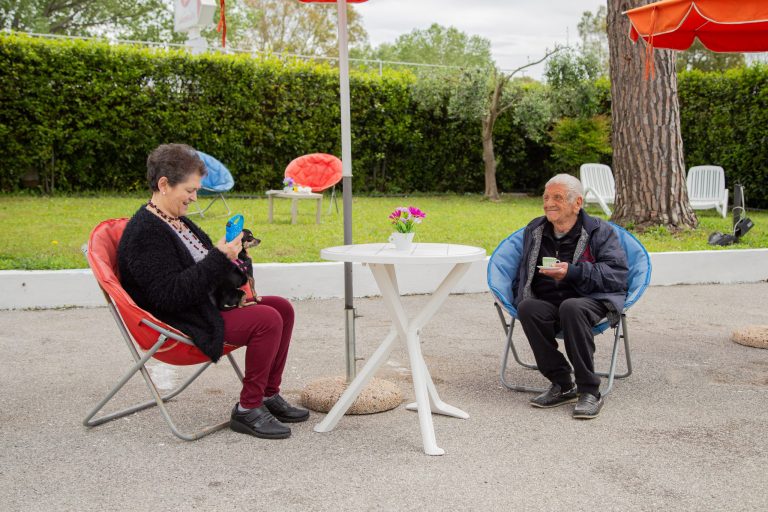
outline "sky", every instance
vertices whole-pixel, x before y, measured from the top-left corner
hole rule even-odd
[[[383,42],[393,42],[399,35],[408,33],[415,29],[424,29],[435,23],[445,26],[453,26],[469,35],[478,35],[491,41],[493,57],[499,67],[506,70],[511,70],[543,56],[545,50],[557,44],[578,43],[577,25],[584,11],[595,12],[600,5],[607,5],[605,0],[371,0],[364,3],[356,4],[355,8],[361,15],[372,46],[376,46]],[[544,63],[526,70],[526,75],[539,80],[544,70]]]

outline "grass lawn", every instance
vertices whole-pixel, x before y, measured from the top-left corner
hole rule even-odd
[[[0,194],[0,270],[19,269],[32,270],[86,268],[87,264],[80,250],[93,227],[102,219],[131,216],[147,196],[39,197]],[[490,254],[501,240],[534,217],[542,214],[540,198],[506,196],[498,204],[484,200],[478,195],[464,196],[418,196],[403,198],[355,197],[353,205],[353,238],[355,243],[384,242],[391,232],[387,217],[396,206],[416,205],[427,213],[424,223],[418,227],[415,241],[457,243],[484,247]],[[267,224],[267,199],[228,199],[233,212],[244,214],[247,227],[263,240],[261,246],[251,253],[255,262],[318,262],[320,248],[343,244],[343,216],[334,212],[328,215],[328,196],[325,196],[322,225],[315,225],[314,201],[300,201],[297,225],[290,225],[290,201],[275,199],[275,223]],[[714,231],[728,232],[731,228],[731,219],[720,218],[714,210],[696,211],[700,221],[700,229],[672,235],[663,229],[649,231],[638,236],[650,252],[681,251],[717,249],[707,244],[707,236]],[[768,212],[748,212],[756,226],[736,245],[727,248],[768,248]],[[214,218],[191,216],[215,240],[223,235],[227,217],[219,201],[209,212],[220,215]],[[604,217],[598,207],[590,206],[587,211],[593,215]]]

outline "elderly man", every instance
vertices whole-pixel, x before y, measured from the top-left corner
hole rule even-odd
[[[591,419],[598,415],[604,403],[599,391],[600,378],[594,371],[594,342],[592,328],[598,321],[607,316],[613,325],[617,322],[626,296],[628,270],[626,256],[612,227],[603,220],[589,216],[582,210],[583,190],[580,181],[571,175],[559,174],[547,181],[543,197],[544,216],[535,219],[525,228],[522,257],[518,273],[515,294],[519,320],[532,349],[539,370],[551,383],[549,390],[529,401],[533,407],[550,408],[577,401],[573,414],[574,419]],[[555,335],[562,330],[567,358],[559,351]],[[544,267],[542,258],[555,258],[557,262]]]

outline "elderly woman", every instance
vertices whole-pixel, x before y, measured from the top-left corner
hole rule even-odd
[[[291,431],[284,423],[307,421],[309,414],[307,410],[291,406],[278,394],[289,347],[294,321],[292,305],[282,297],[263,296],[258,304],[219,312],[211,294],[230,270],[241,249],[241,235],[229,243],[223,237],[214,245],[209,237],[185,215],[190,204],[195,201],[206,169],[194,149],[184,144],[166,144],[158,147],[149,156],[147,162],[147,180],[153,195],[146,205],[142,205],[129,222],[122,237],[118,250],[119,269],[123,286],[140,307],[191,336],[198,348],[215,362],[222,356],[224,340],[229,344],[246,346],[245,374],[239,403],[234,406],[231,416],[231,429],[265,439],[280,439],[290,437]]]

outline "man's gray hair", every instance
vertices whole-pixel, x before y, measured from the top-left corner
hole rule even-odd
[[[551,178],[545,185],[545,189],[553,185],[557,184],[565,186],[567,191],[567,199],[568,203],[574,203],[578,197],[583,197],[584,194],[582,185],[579,179],[569,174],[563,174],[558,174]]]

